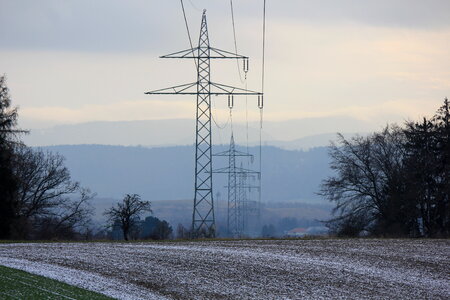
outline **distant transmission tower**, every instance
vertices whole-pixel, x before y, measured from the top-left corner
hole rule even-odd
[[[256,172],[251,170],[244,170],[241,163],[241,169],[244,171],[238,174],[237,188],[238,194],[238,204],[240,219],[240,225],[241,236],[257,236],[259,233],[254,229],[258,230],[260,228],[259,224],[260,220],[260,203],[254,200],[251,200],[250,195],[252,195],[251,190],[256,189],[260,194],[260,172]],[[257,177],[257,184],[253,185],[249,184],[249,179],[256,179],[253,177]]]
[[[228,191],[227,222],[227,231],[229,236],[236,237],[242,237],[244,234],[248,218],[247,209],[247,205],[246,188],[248,188],[245,182],[249,174],[259,175],[259,172],[254,171],[242,168],[242,162],[240,167],[236,167],[236,157],[252,157],[252,155],[247,153],[236,150],[233,134],[231,136],[229,150],[214,154],[216,156],[228,157],[229,162],[228,167],[213,170],[213,173],[226,174],[228,175],[228,183],[227,187]]]
[[[247,203],[248,199],[247,198],[247,172],[243,172],[237,177],[239,178],[237,184],[236,190],[238,191],[238,210],[239,224],[238,222],[240,236],[243,236],[246,232],[246,230],[248,226],[248,218]],[[243,165],[241,161],[241,163],[240,168],[243,169]]]
[[[196,120],[195,183],[195,191],[192,224],[192,237],[196,238],[206,236],[215,237],[215,224],[214,207],[212,187],[212,155],[211,146],[212,142],[211,121],[211,102],[210,98],[211,94],[216,95],[228,95],[228,107],[233,108],[234,95],[257,95],[259,99],[258,104],[262,99],[262,93],[211,82],[210,79],[210,59],[243,59],[244,70],[248,70],[248,57],[210,47],[209,40],[206,17],[206,10],[203,10],[198,47],[185,50],[162,56],[160,58],[192,58],[196,60],[197,74],[197,81],[195,82],[147,92],[144,94],[163,94],[196,95],[197,99]]]

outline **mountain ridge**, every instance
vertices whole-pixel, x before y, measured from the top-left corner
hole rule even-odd
[[[191,199],[193,192],[194,146],[141,147],[134,146],[88,145],[60,145],[58,146],[42,147],[42,149],[59,153],[66,158],[66,165],[70,171],[73,179],[95,192],[101,197],[106,197],[119,199],[128,193],[137,193],[149,201],[166,200]],[[323,147],[313,148],[307,151],[297,150],[285,150],[272,146],[262,146],[262,202],[296,201],[311,202],[324,202],[317,194],[321,180],[331,174],[328,164],[327,148]],[[215,191],[225,195],[226,176],[214,175],[214,183]],[[215,158],[213,168],[225,167],[227,163],[226,159]],[[225,151],[228,146],[213,146],[213,152]],[[259,151],[259,147],[249,147],[249,152],[256,155]],[[248,167],[258,171],[259,167],[256,162],[252,165],[248,162]],[[245,147],[238,146],[237,148],[246,151]]]
[[[74,124],[59,125],[44,129],[35,129],[28,135],[23,138],[25,143],[32,146],[70,145],[91,144],[138,146],[157,147],[183,145],[192,145],[195,141],[195,121],[190,119],[172,119],[168,120],[156,120],[122,121],[115,122],[103,121]],[[298,149],[306,149],[319,146],[325,146],[329,144],[329,139],[333,139],[338,128],[341,133],[355,132],[355,127],[362,133],[371,131],[373,127],[370,123],[346,117],[331,117],[327,118],[309,118],[280,121],[265,121],[261,132],[263,144],[276,146],[291,150]],[[250,121],[247,129],[247,123],[237,122],[233,124],[233,132],[236,142],[245,145],[259,145],[259,131],[260,123]],[[213,144],[228,144],[231,133],[230,125],[221,130],[213,124]]]

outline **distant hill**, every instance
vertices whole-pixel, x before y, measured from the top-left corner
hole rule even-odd
[[[163,200],[178,200],[193,199],[194,146],[158,147],[154,148],[95,145],[67,145],[65,146],[53,146],[44,148],[61,154],[66,157],[66,164],[71,172],[73,179],[81,182],[83,186],[91,188],[100,197],[106,198],[121,199],[125,193],[136,193],[141,195],[143,199],[154,201]],[[327,177],[331,172],[328,165],[329,161],[326,147],[313,148],[308,151],[291,151],[265,145],[262,149],[262,201],[270,203],[281,202],[299,202],[318,203],[323,201],[317,194],[321,180]],[[224,200],[226,196],[226,176],[214,174],[214,185],[215,193],[220,192],[214,197]],[[214,163],[214,168],[224,167],[227,163],[226,159],[215,158]],[[258,153],[259,147],[249,147],[250,153]],[[223,151],[226,147],[215,147],[214,152]],[[254,165],[247,166],[258,170],[256,159]]]
[[[29,135],[24,136],[24,142],[29,145],[36,146],[94,144],[112,145],[135,146],[141,145],[155,147],[181,145],[192,145],[194,141],[194,133],[195,121],[190,119],[176,119],[172,120],[155,120],[108,122],[95,122],[67,125],[61,125],[44,129],[32,129]],[[263,144],[276,146],[291,150],[296,149],[308,149],[312,147],[324,146],[328,145],[330,139],[334,139],[337,131],[345,133],[350,132],[368,132],[375,129],[372,124],[362,121],[346,117],[329,117],[325,118],[308,118],[280,121],[264,121],[262,133]],[[228,144],[230,133],[230,125],[220,131],[213,125],[213,132],[214,144]],[[241,144],[247,144],[247,137],[246,124],[234,122],[233,126],[236,141]],[[249,122],[248,141],[249,145],[259,144],[259,123]]]

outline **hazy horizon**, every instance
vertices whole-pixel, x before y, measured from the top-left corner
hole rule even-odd
[[[109,121],[96,121],[74,124],[62,124],[46,128],[30,130],[29,134],[23,136],[23,140],[28,146],[39,146],[92,144],[157,147],[184,145],[192,145],[196,142],[194,133],[195,125],[195,120],[187,119],[161,120]],[[305,150],[313,147],[329,145],[331,141],[336,139],[335,123],[340,125],[341,133],[348,136],[356,134],[365,134],[371,131],[379,130],[383,127],[377,127],[372,123],[341,117],[334,117],[325,119],[331,122],[324,122],[324,118],[313,118],[295,119],[284,121],[265,121],[261,133],[262,145],[270,145],[290,150],[301,149]],[[243,146],[252,146],[259,145],[259,138],[260,122],[254,122],[240,122],[233,125],[233,132],[236,143]],[[213,143],[219,145],[228,145],[231,134],[231,127],[219,128],[213,123]]]

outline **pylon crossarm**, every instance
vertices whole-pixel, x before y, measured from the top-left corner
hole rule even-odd
[[[221,168],[213,170],[212,169],[212,173],[230,173],[230,168],[228,167],[224,167],[226,168]]]
[[[261,172],[250,170],[251,169],[247,169],[240,167],[236,167],[235,170],[236,168],[236,173],[247,174],[258,174]]]
[[[257,186],[243,185],[240,187],[248,189],[254,189],[259,190],[260,188],[261,187]],[[227,188],[230,186],[226,185],[223,187]]]
[[[234,152],[235,154],[233,155],[238,156],[246,156],[253,157],[253,155],[251,154],[236,150]]]
[[[234,168],[234,170],[230,170],[232,169],[228,167],[223,167],[225,168],[221,168],[213,170],[212,173],[226,174],[230,173],[243,174],[259,174],[259,172],[250,170],[248,169],[237,167]],[[205,172],[208,173],[210,172]]]
[[[240,55],[235,53],[211,47],[210,48],[211,53],[215,53],[217,56],[209,57],[212,58],[216,58],[233,59],[250,59],[246,56]]]
[[[159,57],[161,58],[199,58],[194,54],[198,51],[199,47],[195,47],[195,48],[183,50],[172,53],[165,55]]]
[[[196,94],[198,93],[185,92],[190,89],[197,86],[197,82],[193,82],[195,83],[191,83],[174,86],[167,88],[160,89],[147,92],[144,93],[146,94]]]
[[[243,89],[227,85],[210,82],[210,91],[205,90],[203,91],[197,91],[197,82],[179,85],[147,92],[144,94],[158,94],[167,95],[171,94],[184,95],[255,95],[259,96],[263,94],[262,93],[250,90]]]
[[[242,59],[247,60],[250,59],[246,56],[241,55],[227,51],[218,49],[217,48],[209,47],[210,53],[206,58],[213,59]],[[198,54],[199,50],[206,50],[209,48],[204,48],[200,49],[200,47],[195,47],[195,48],[183,50],[172,53],[165,55],[159,57],[162,58],[188,58],[193,59],[191,58],[197,59],[199,58]],[[201,58],[205,58],[205,56],[200,56]]]
[[[239,88],[227,85],[211,82],[210,81],[211,86],[211,90],[210,94],[221,95],[263,95],[262,93],[250,90],[244,89]],[[212,89],[215,88],[216,90]]]
[[[238,156],[247,156],[251,157],[254,155],[246,153],[245,152],[237,151],[230,152],[230,150],[225,150],[227,151],[220,152],[212,155],[215,156],[225,156],[227,157],[231,155]]]

